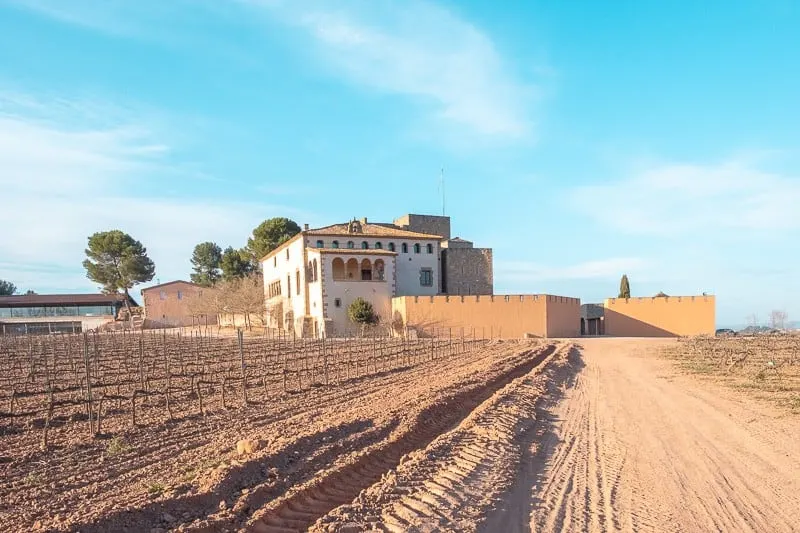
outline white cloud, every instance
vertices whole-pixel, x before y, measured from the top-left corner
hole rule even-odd
[[[401,3],[379,2],[362,3],[348,2],[335,4],[316,2],[294,3],[250,1],[244,2],[252,6],[266,7],[266,12],[306,32],[317,56],[321,58],[331,72],[353,83],[379,91],[412,97],[422,106],[431,109],[436,120],[482,135],[516,139],[532,134],[530,107],[535,94],[534,88],[521,83],[511,74],[490,38],[477,28],[450,11],[427,2],[415,0]]]
[[[12,4],[67,23],[115,35],[207,49],[217,55],[223,47],[225,56],[248,62],[258,57],[258,45],[247,49],[227,49],[231,44],[208,39],[196,31],[202,17],[211,17],[215,21],[272,38],[275,21],[296,29],[303,37],[298,50],[307,53],[334,77],[367,89],[410,98],[425,118],[415,126],[417,135],[455,144],[466,139],[535,139],[532,108],[541,91],[538,85],[523,83],[504,61],[490,37],[452,11],[423,0],[396,2],[386,0],[341,2],[261,0],[190,0],[119,2],[100,2],[92,0],[11,0]],[[543,78],[553,77],[549,65],[532,65],[529,72]],[[254,26],[259,19],[269,23]],[[266,39],[261,46],[270,46]]]
[[[722,230],[744,230],[778,232],[800,229],[800,176],[791,176],[759,169],[752,161],[734,158],[719,164],[666,164],[651,166],[635,173],[630,177],[605,184],[584,186],[570,191],[570,200],[573,206],[588,216],[623,232],[635,234],[649,234],[668,237],[695,234],[700,238]]]
[[[114,124],[98,126],[84,104],[66,104],[0,94],[0,188],[3,192],[3,208],[0,212],[0,277],[36,291],[40,285],[65,289],[91,289],[93,284],[83,278],[81,263],[87,237],[97,231],[120,228],[143,242],[157,266],[157,276],[163,280],[188,276],[190,251],[197,242],[213,240],[223,245],[242,246],[252,228],[263,219],[277,213],[298,218],[309,216],[290,207],[262,204],[257,201],[233,202],[191,196],[193,175],[182,175],[171,155],[167,134],[129,117]],[[181,198],[159,197],[138,193],[167,178],[174,187],[187,192]]]
[[[645,259],[634,257],[621,257],[596,260],[565,266],[548,266],[531,262],[517,261],[499,262],[496,266],[497,278],[501,278],[504,283],[563,280],[609,280],[618,279],[622,273],[635,274],[644,271],[648,264]]]

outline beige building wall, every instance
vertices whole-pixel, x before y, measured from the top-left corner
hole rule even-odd
[[[530,335],[541,337],[574,337],[579,335],[580,323],[580,299],[548,295],[496,295],[492,296],[475,296],[397,297],[392,300],[393,315],[395,319],[400,318],[406,326],[428,334],[435,330],[442,334],[446,331],[452,331],[454,335],[460,335],[463,327],[464,335],[489,336],[497,338],[520,338]]]
[[[604,303],[605,335],[625,337],[665,337],[703,335],[713,335],[715,331],[715,296],[671,296],[669,297],[649,297],[624,299],[616,298],[606,299]]]
[[[175,281],[147,288],[141,291],[143,304],[145,311],[146,326],[153,328],[187,326],[192,326],[193,318],[191,310],[191,303],[203,289],[196,284],[184,281]],[[216,323],[216,317],[209,317],[209,323]]]
[[[319,317],[324,311],[324,316],[327,320],[327,330],[329,336],[341,336],[355,331],[359,328],[350,321],[347,312],[349,306],[356,298],[362,298],[371,304],[375,313],[379,316],[381,323],[386,323],[391,320],[391,301],[395,288],[395,256],[388,254],[375,255],[367,253],[362,254],[356,253],[348,254],[332,251],[321,253],[324,276],[324,281],[321,288],[320,300],[322,304]],[[332,273],[332,262],[336,257],[346,261],[352,257],[360,263],[365,259],[374,262],[378,259],[384,260],[385,279],[368,281],[354,280],[334,280]],[[338,299],[340,306],[336,305]]]

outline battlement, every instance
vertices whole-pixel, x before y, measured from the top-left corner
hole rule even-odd
[[[713,335],[715,331],[715,297],[711,295],[690,295],[684,296],[621,298],[609,298],[604,301],[604,318],[606,334],[615,336],[648,337],[667,337],[701,335]]]
[[[402,321],[405,325],[423,333],[450,328],[465,328],[491,332],[494,336],[502,338],[520,338],[528,336],[545,337],[574,337],[579,335],[580,317],[580,299],[546,294],[515,294],[511,295],[462,295],[406,296],[392,298],[393,319]]]

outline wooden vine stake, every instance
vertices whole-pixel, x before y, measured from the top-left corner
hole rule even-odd
[[[247,389],[246,366],[243,347],[243,332],[240,327],[237,332],[239,353],[241,366],[242,388],[243,401],[245,408],[248,404]]]
[[[86,381],[87,393],[86,401],[90,433],[90,435],[94,436],[93,408],[92,399],[92,391],[90,371],[90,366],[88,344],[88,335],[83,332],[83,344],[84,364]]]

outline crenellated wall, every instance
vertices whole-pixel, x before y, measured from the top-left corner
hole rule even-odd
[[[496,295],[491,296],[417,296],[397,297],[392,300],[393,316],[395,320],[401,319],[404,324],[423,334],[429,334],[434,330],[451,330],[459,336],[463,327],[466,336],[474,331],[475,335],[498,338],[520,338],[530,335],[541,337],[577,337],[580,331],[580,299],[549,295]]]
[[[606,299],[604,303],[604,323],[606,335],[625,337],[667,337],[701,335],[713,335],[715,331],[715,296],[671,296],[669,297],[645,297],[624,299],[618,298]]]

